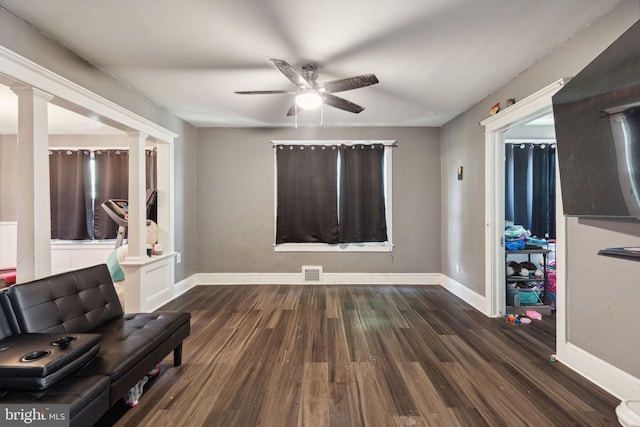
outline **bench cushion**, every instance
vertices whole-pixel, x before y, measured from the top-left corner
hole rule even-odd
[[[145,354],[153,352],[165,342],[173,343],[173,335],[182,325],[189,324],[190,313],[170,312],[157,312],[154,313],[127,314],[123,318],[117,319],[93,331],[95,333],[101,334],[99,357],[88,366],[83,369],[83,373],[110,375],[113,381],[131,369],[141,358]],[[162,354],[160,360],[176,347],[170,345],[167,351]]]
[[[7,295],[7,289],[0,289],[0,339],[3,339],[12,335],[20,333],[16,318]]]
[[[112,402],[120,398],[143,377],[177,347],[190,334],[190,313],[178,312],[156,312],[151,313],[126,314],[122,318],[116,319],[98,328],[92,332],[101,334],[100,350],[96,358],[80,370],[79,375],[108,375],[111,379],[111,394]]]

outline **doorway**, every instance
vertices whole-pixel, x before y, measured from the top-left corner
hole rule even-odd
[[[556,298],[555,274],[556,218],[556,142],[553,113],[550,113],[520,125],[511,128],[504,132],[505,140],[505,204],[504,209],[505,229],[506,286],[505,313],[523,314],[528,310],[534,310],[545,316],[554,315]]]
[[[506,275],[505,262],[504,233],[505,221],[504,217],[505,195],[504,168],[505,146],[505,135],[507,131],[530,121],[552,113],[552,96],[566,84],[567,79],[560,79],[530,96],[525,98],[496,115],[479,123],[485,127],[485,196],[487,201],[485,205],[485,293],[487,314],[493,317],[499,317],[505,314],[506,289],[505,282]],[[556,167],[556,232],[558,239],[556,246],[556,291],[556,352],[563,352],[566,345],[566,326],[564,304],[565,227],[565,220],[562,214],[561,190]]]

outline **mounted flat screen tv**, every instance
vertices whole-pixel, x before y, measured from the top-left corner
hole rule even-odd
[[[552,97],[557,141],[557,153],[564,211],[565,215],[583,217],[601,217],[640,218],[640,21],[635,24]]]

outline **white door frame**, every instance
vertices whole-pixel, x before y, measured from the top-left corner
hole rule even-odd
[[[480,123],[485,129],[485,294],[490,309],[489,316],[496,317],[504,315],[505,299],[505,257],[503,240],[504,236],[504,185],[505,131],[552,112],[552,97],[569,79],[561,79],[555,82]],[[562,208],[560,182],[557,178],[556,197],[556,230],[557,234],[556,257],[558,269],[556,273],[556,312],[557,330],[556,334],[557,350],[564,345],[566,335],[564,302],[566,254],[565,219]],[[556,177],[558,177],[558,168],[556,163]]]

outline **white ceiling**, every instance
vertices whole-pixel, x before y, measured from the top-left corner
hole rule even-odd
[[[271,58],[282,59],[297,67],[309,62],[320,64],[318,82],[372,73],[378,77],[380,84],[338,94],[367,108],[358,115],[327,107],[323,109],[324,126],[441,126],[499,88],[614,7],[620,0],[186,0],[0,0],[0,5],[90,62],[197,127],[228,126],[238,127],[291,126],[294,120],[285,116],[292,102],[291,95],[267,95],[241,96],[233,93],[238,90],[294,89],[293,85],[269,62]],[[313,111],[299,114],[299,123],[319,124],[319,112]]]

